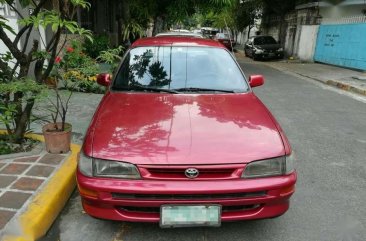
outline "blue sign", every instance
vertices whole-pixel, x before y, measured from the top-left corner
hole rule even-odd
[[[358,24],[350,24],[328,25],[321,25],[319,29],[316,48],[314,58],[315,61],[362,70],[366,70],[366,23],[360,23]]]

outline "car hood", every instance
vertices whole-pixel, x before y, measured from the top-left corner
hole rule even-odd
[[[276,50],[282,47],[281,46],[280,44],[267,44],[265,45],[255,45],[255,47],[260,48],[266,50]]]
[[[223,164],[246,163],[251,161],[284,155],[285,151],[282,140],[274,122],[269,115],[266,108],[253,93],[240,94],[200,95],[126,93],[110,93],[105,96],[91,125],[86,138],[92,151],[91,155],[95,158],[124,161],[136,164],[170,165],[203,164]]]

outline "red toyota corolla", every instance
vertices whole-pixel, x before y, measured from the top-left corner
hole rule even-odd
[[[106,219],[139,222],[160,222],[160,227],[205,226],[219,226],[222,221],[232,221],[276,217],[286,212],[289,207],[289,200],[295,189],[296,176],[291,148],[287,139],[281,128],[269,111],[250,89],[263,84],[262,76],[252,76],[247,80],[233,56],[218,42],[206,39],[173,37],[143,38],[135,42],[127,52],[113,78],[106,74],[100,74],[97,82],[108,87],[108,91],[102,100],[88,129],[78,164],[77,180],[84,210],[91,216]]]

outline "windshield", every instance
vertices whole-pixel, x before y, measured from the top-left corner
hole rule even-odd
[[[112,88],[116,90],[143,89],[140,87],[147,87],[151,90],[153,88],[159,89],[178,90],[192,88],[199,89],[224,90],[236,92],[244,92],[249,89],[242,73],[233,58],[226,50],[218,48],[202,47],[138,47],[130,50],[123,62],[115,80]]]
[[[221,33],[216,35],[218,35],[218,38],[225,39],[229,39],[230,38],[229,34],[227,34]]]
[[[269,36],[265,36],[261,37],[258,37],[254,39],[254,44],[257,45],[275,44],[277,44],[277,43],[273,37]]]

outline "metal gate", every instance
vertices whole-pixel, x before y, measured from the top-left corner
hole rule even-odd
[[[314,60],[320,62],[341,66],[362,70],[366,70],[366,23],[353,23],[349,24],[325,24],[320,26],[318,34]]]

